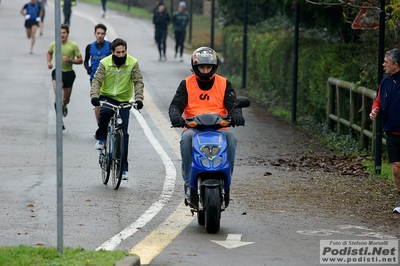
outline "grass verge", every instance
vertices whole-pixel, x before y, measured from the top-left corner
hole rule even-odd
[[[114,265],[118,261],[129,255],[129,253],[125,251],[109,251],[101,250],[99,251],[85,250],[81,248],[65,248],[63,253],[59,253],[56,248],[48,247],[33,247],[22,245],[15,247],[0,247],[0,265],[15,266],[37,266],[41,265],[46,266],[107,266]]]

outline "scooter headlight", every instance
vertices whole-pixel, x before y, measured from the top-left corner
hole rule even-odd
[[[202,157],[201,159],[200,157],[201,164],[206,168],[210,168],[211,166],[211,161],[206,158]]]
[[[117,124],[120,125],[124,122],[123,121],[121,117],[118,117],[117,120]]]
[[[216,158],[215,158],[213,162],[213,167],[216,168],[220,166],[222,162],[222,157],[220,156]]]
[[[200,149],[203,153],[210,161],[214,160],[214,159],[220,151],[221,150],[221,146],[210,146],[204,145],[200,147]]]

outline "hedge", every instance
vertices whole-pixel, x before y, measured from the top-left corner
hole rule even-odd
[[[329,43],[300,34],[299,43],[298,70],[297,103],[297,120],[311,119],[317,122],[325,121],[326,117],[327,91],[327,81],[329,77],[333,77],[351,82],[358,82],[360,78],[360,71],[362,64],[356,59],[359,54],[360,46],[355,44]],[[255,29],[250,31],[248,35],[247,68],[247,93],[259,102],[268,104],[269,108],[278,110],[282,113],[291,114],[291,108],[294,42],[293,32],[282,30],[259,32]],[[242,27],[230,27],[225,29],[224,42],[224,69],[228,71],[228,76],[241,75],[242,65],[242,44],[243,40]]]

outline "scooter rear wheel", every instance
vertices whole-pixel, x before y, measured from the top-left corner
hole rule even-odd
[[[205,187],[205,198],[205,225],[207,233],[214,234],[218,232],[220,228],[221,208],[221,199],[220,194],[219,187]]]

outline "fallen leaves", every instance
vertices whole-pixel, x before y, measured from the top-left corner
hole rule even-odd
[[[342,175],[366,175],[370,174],[366,170],[366,168],[362,164],[362,158],[354,156],[318,156],[303,156],[297,159],[291,158],[280,158],[269,163],[276,168],[283,168],[290,171],[307,171],[327,173],[338,173]]]

